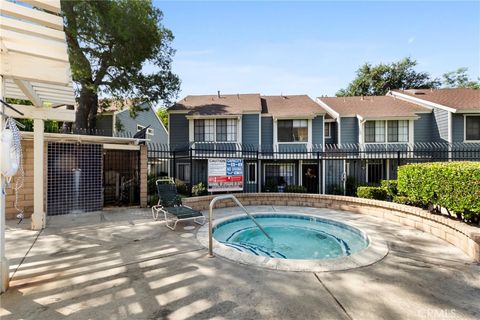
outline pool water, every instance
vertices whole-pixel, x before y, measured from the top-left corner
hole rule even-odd
[[[304,215],[278,214],[262,214],[253,216],[273,240],[268,239],[249,217],[234,218],[223,222],[216,225],[213,231],[214,238],[225,245],[239,251],[259,256],[286,259],[330,259],[348,256],[368,247],[368,237],[360,230],[336,221]]]

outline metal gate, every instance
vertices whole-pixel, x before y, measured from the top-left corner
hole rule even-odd
[[[139,151],[121,150],[114,150],[104,149],[104,206],[131,206],[140,204],[140,192],[139,171],[140,167],[139,158]]]
[[[47,193],[47,215],[56,215],[87,212],[102,210],[102,145],[96,144],[78,144],[49,142],[48,147]]]

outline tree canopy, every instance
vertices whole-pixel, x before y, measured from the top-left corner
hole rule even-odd
[[[160,119],[167,130],[168,130],[168,115],[167,108],[163,107],[161,107],[157,109],[156,113],[157,115]]]
[[[338,96],[358,96],[385,95],[389,90],[396,89],[404,89],[435,88],[440,85],[440,81],[436,79],[432,79],[428,73],[424,72],[419,72],[414,69],[417,64],[415,60],[407,57],[399,61],[386,64],[382,63],[375,65],[368,63],[363,64],[356,72],[356,78],[344,89],[339,90],[336,94]]]
[[[443,74],[442,79],[442,86],[449,88],[467,88],[480,89],[480,78],[476,81],[470,79],[467,73],[469,69],[465,67],[461,67],[454,71],[447,72]]]
[[[172,58],[175,52],[171,45],[173,33],[162,25],[163,14],[159,9],[154,7],[150,1],[108,0],[98,1],[76,0],[61,0],[73,81],[76,85],[79,105],[77,110],[76,123],[77,128],[94,129],[99,96],[122,100],[127,99],[139,102],[168,103],[176,97],[181,80],[171,71]]]

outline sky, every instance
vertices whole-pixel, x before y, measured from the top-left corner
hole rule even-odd
[[[193,94],[216,94],[218,89],[223,93],[259,93],[267,95],[294,94],[307,94],[312,98],[324,95],[332,96],[352,80],[358,67],[367,61],[373,64],[391,62],[409,56],[417,60],[416,70],[429,72],[433,77],[440,77],[443,73],[462,67],[468,67],[470,76],[474,78],[480,77],[480,1],[468,2],[390,2],[270,2],[193,2],[153,1],[164,13],[163,25],[173,31],[175,38],[172,45],[176,50],[173,69],[182,82],[179,98]]]

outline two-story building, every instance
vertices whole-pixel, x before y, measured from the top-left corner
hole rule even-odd
[[[176,167],[172,169],[178,178],[192,184],[207,180],[207,159],[227,153],[231,156],[237,156],[245,159],[245,189],[253,192],[269,184],[303,184],[311,192],[319,192],[318,163],[310,151],[323,151],[323,124],[326,111],[306,95],[284,96],[262,96],[258,94],[244,94],[226,95],[218,93],[218,95],[187,96],[169,109],[169,127],[171,148],[176,151]],[[192,155],[186,155],[186,148],[192,148]],[[191,177],[191,172],[196,172],[195,177]],[[303,178],[308,171],[307,178]]]
[[[249,94],[187,96],[169,109],[170,146],[175,152],[175,164],[171,174],[191,185],[207,181],[207,159],[214,157],[234,157],[244,159],[244,190],[251,192],[270,190],[272,185],[303,185],[311,193],[343,193],[350,185],[377,183],[383,179],[395,179],[400,157],[420,157],[419,161],[432,161],[432,154],[417,152],[427,144],[451,144],[445,151],[454,150],[456,143],[470,143],[475,148],[480,140],[480,91],[471,89],[439,89],[435,90],[417,90],[391,91],[386,96],[352,97],[319,97],[314,101],[306,95],[268,96]]]

